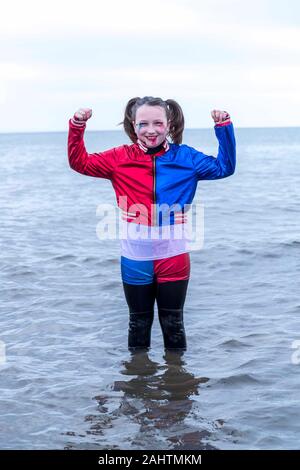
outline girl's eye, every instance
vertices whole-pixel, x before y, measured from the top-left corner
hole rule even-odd
[[[147,126],[147,123],[140,123],[136,125],[138,126],[137,127],[140,129],[143,127]],[[155,126],[162,126],[163,123],[161,122],[155,122],[155,124],[154,122]]]

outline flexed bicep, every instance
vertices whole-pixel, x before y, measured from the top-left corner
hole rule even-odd
[[[68,154],[69,164],[72,169],[82,174],[89,176],[110,179],[112,178],[113,173],[116,161],[116,154],[114,148],[103,152],[95,153],[88,153],[85,146],[84,139],[84,134],[86,126],[86,122],[92,115],[92,110],[89,108],[80,108],[69,121],[68,150]]]
[[[215,133],[219,143],[218,152],[217,157],[207,155],[194,149],[191,149],[191,155],[198,180],[203,179],[211,180],[214,179],[219,179],[227,177],[231,175],[235,172],[236,160],[236,146],[233,126],[231,122],[226,121],[226,116],[221,116],[219,115],[214,117],[221,123],[215,126]],[[223,122],[219,120],[223,118]]]

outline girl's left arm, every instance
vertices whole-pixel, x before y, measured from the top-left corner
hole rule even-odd
[[[217,158],[205,154],[191,147],[191,154],[198,181],[199,180],[209,180],[225,178],[231,175],[235,172],[236,160],[236,145],[233,125],[229,119],[219,122],[215,125],[215,133],[219,143],[218,153]]]

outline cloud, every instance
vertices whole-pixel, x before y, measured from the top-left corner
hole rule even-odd
[[[7,80],[26,80],[35,79],[40,77],[40,73],[38,69],[35,65],[29,65],[25,66],[17,63],[6,62],[2,62],[0,65],[0,79]]]
[[[3,4],[0,19],[0,39],[7,42],[0,52],[0,101],[10,110],[1,126],[8,129],[19,125],[16,119],[19,110],[26,109],[29,123],[46,130],[54,124],[64,129],[65,115],[81,105],[96,106],[106,111],[97,123],[105,128],[113,126],[120,117],[120,110],[129,97],[148,94],[181,100],[191,112],[190,126],[205,125],[207,109],[219,106],[233,110],[246,126],[257,122],[257,114],[268,123],[299,123],[297,112],[286,110],[299,105],[298,85],[300,77],[300,31],[296,26],[289,3],[285,6],[278,1],[254,0],[250,4],[236,0],[201,2],[194,0],[153,0],[146,5],[134,0],[126,2],[118,0],[107,2],[97,0],[57,0],[44,4],[34,0],[22,1],[11,0]],[[274,121],[273,113],[268,109],[273,106],[282,110],[277,111],[281,120]],[[296,15],[300,10],[298,3],[291,0]],[[281,13],[285,21],[280,23]]]
[[[182,95],[187,96],[197,95],[197,92],[213,92],[217,89],[230,90],[237,92],[258,92],[283,91],[287,90],[297,92],[300,78],[300,65],[292,65],[284,66],[278,65],[268,66],[258,65],[247,68],[243,65],[233,65],[225,70],[217,64],[206,64],[205,66],[198,64],[192,64],[188,67],[176,63],[156,66],[154,74],[152,66],[123,66],[105,67],[90,65],[80,69],[77,64],[67,66],[61,65],[45,65],[29,64],[25,67],[11,63],[9,64],[0,64],[0,77],[14,81],[26,79],[32,81],[36,90],[44,90],[48,92],[56,91],[65,94],[86,92],[90,94],[97,91],[99,96],[108,94],[115,95],[122,90],[122,94],[127,90],[139,89],[141,86],[145,88],[165,90],[170,93],[180,90]]]
[[[102,36],[111,33],[119,35],[130,33],[137,35],[157,32],[164,35],[174,32],[179,33],[177,24],[181,24],[181,33],[192,27],[196,27],[196,21],[192,11],[185,8],[184,3],[176,5],[170,0],[151,0],[151,3],[143,4],[138,0],[130,0],[126,2],[119,0],[102,1],[96,0],[51,0],[51,2],[42,2],[35,0],[20,1],[16,0],[10,0],[1,7],[0,28],[2,34],[14,36],[60,34],[66,35],[71,34],[76,35],[84,39],[86,33],[96,33]]]
[[[284,6],[276,0],[253,0],[248,4],[239,0],[210,0],[210,2],[201,2],[194,0],[153,0],[148,4],[141,4],[140,0],[110,0],[109,2],[101,0],[75,0],[53,0],[47,3],[36,0],[11,0],[2,4],[0,20],[0,34],[15,39],[19,37],[34,37],[63,40],[67,41],[76,38],[83,42],[100,39],[104,37],[133,37],[137,43],[141,42],[154,41],[158,38],[169,39],[177,39],[177,44],[188,38],[198,40],[205,39],[219,44],[223,48],[226,44],[238,50],[243,47],[255,49],[259,52],[267,49],[295,51],[300,50],[300,32],[298,27],[289,25],[283,26],[278,20],[289,11],[290,1],[294,5],[295,13],[300,12],[300,7],[296,1],[290,0],[289,4]],[[277,11],[277,19],[274,23],[273,15]]]

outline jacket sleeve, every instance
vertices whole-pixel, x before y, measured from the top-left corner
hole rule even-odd
[[[84,124],[74,124],[70,118],[69,123],[68,146],[68,158],[70,167],[74,170],[84,175],[102,178],[111,179],[117,160],[116,150],[114,148],[100,153],[95,153],[89,154],[86,150],[83,137],[86,125]]]
[[[209,180],[225,178],[233,174],[235,170],[236,160],[236,146],[233,126],[231,122],[225,125],[215,125],[215,133],[219,143],[218,153],[217,158],[204,154],[191,147],[192,158],[198,181],[199,180]]]

